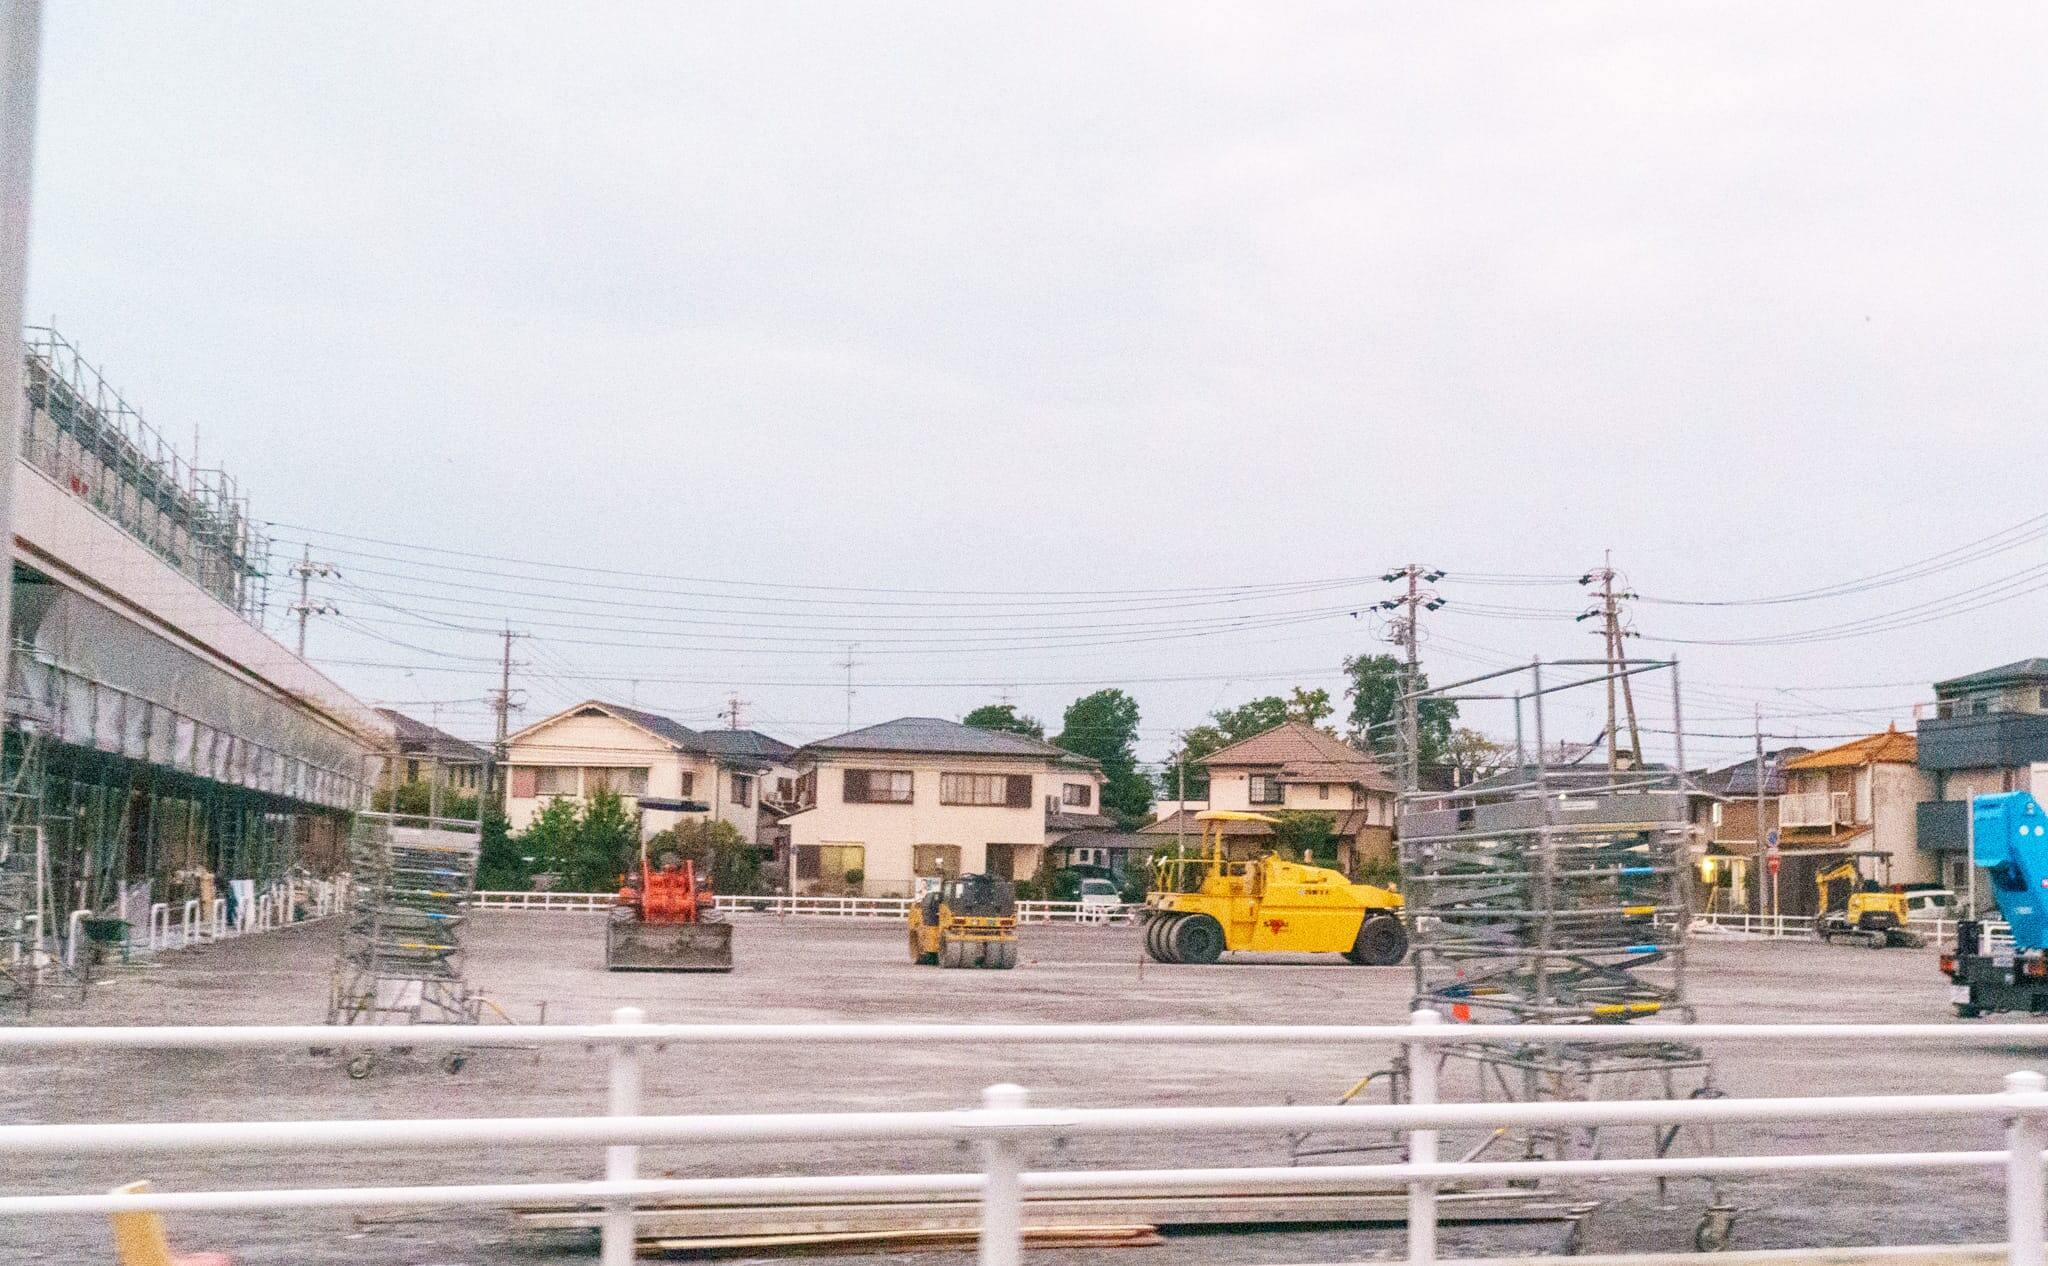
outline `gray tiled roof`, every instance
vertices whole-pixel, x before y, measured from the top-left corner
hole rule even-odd
[[[448,760],[480,763],[486,755],[484,749],[393,709],[380,707],[375,710],[392,723],[403,754],[439,756]]]
[[[662,715],[630,707],[604,702],[585,706],[596,706],[622,717],[679,746],[689,750],[702,750],[699,744],[700,734],[679,722]]]
[[[696,740],[703,750],[724,759],[757,761],[762,764],[785,764],[793,755],[796,748],[752,729],[713,729],[696,732]]]
[[[802,751],[835,750],[1031,757],[1089,764],[1094,762],[1042,741],[1006,731],[982,729],[936,717],[907,717],[861,728],[808,744]]]
[[[1696,780],[1699,789],[1713,795],[1738,797],[1753,796],[1757,793],[1756,762],[1753,758],[1699,774]],[[1784,789],[1783,765],[1786,761],[1807,754],[1810,749],[1800,746],[1794,746],[1767,753],[1764,760],[1766,774],[1764,790],[1765,795],[1781,794]]]

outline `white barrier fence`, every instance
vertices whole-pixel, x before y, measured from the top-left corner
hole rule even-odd
[[[190,948],[232,937],[258,934],[329,917],[345,909],[351,887],[346,875],[330,880],[300,880],[272,885],[230,914],[227,898],[215,898],[209,906],[194,898],[180,904],[174,917],[171,903],[159,902],[150,905],[140,926],[129,925],[122,940],[106,942],[103,948],[126,956],[149,955],[164,951]],[[73,910],[61,936],[47,951],[49,958],[73,970],[93,942],[85,925],[95,917],[89,910]],[[34,945],[41,942],[39,926],[27,941]]]
[[[848,896],[758,896],[718,894],[714,897],[715,909],[722,914],[794,915],[856,919],[904,920],[912,903],[911,898]],[[614,893],[593,893],[485,891],[476,893],[473,901],[478,909],[540,910],[586,912],[610,910],[618,901]],[[1028,924],[1061,922],[1084,923],[1130,922],[1141,907],[1136,905],[1024,900],[1017,901],[1019,922]]]
[[[1774,939],[1812,939],[1817,935],[1814,917],[1716,912],[1691,914],[1690,921],[1693,930]],[[1907,929],[1920,935],[1929,945],[1946,946],[1954,944],[1957,921],[1950,919],[1909,920]],[[1982,924],[1985,948],[2010,941],[2010,929],[2000,920],[1984,920]]]
[[[1461,1025],[1418,1010],[1406,1026],[766,1024],[649,1025],[636,1008],[620,1008],[609,1026],[0,1028],[0,1051],[373,1049],[383,1047],[589,1047],[608,1053],[609,1116],[587,1117],[0,1125],[0,1173],[30,1174],[30,1156],[288,1154],[301,1164],[319,1151],[545,1145],[605,1149],[604,1180],[451,1185],[0,1195],[0,1217],[383,1207],[499,1207],[551,1200],[600,1204],[603,1266],[622,1266],[635,1260],[634,1202],[654,1198],[820,1197],[939,1191],[979,1195],[981,1266],[1017,1266],[1021,1258],[1024,1198],[1034,1191],[1136,1189],[1166,1194],[1227,1186],[1247,1192],[1303,1194],[1381,1182],[1408,1192],[1407,1255],[1411,1264],[1435,1261],[1438,1186],[1474,1180],[1521,1184],[1583,1178],[1657,1178],[1869,1171],[1983,1170],[2002,1175],[2008,1256],[2012,1266],[2042,1266],[2044,1259],[2044,1149],[2048,1149],[2048,1079],[2029,1069],[2008,1074],[2002,1090],[1973,1094],[1438,1104],[1431,1075],[1413,1077],[1410,1102],[1400,1105],[1032,1108],[1022,1087],[988,1086],[978,1107],[934,1111],[642,1116],[642,1054],[668,1046],[770,1047],[983,1045],[998,1049],[1063,1044],[1175,1048],[1237,1046],[1404,1047],[1412,1069],[1433,1069],[1435,1047],[1478,1040],[1547,1044],[1634,1043],[1669,1026],[1693,1043],[1848,1044],[1887,1051],[1911,1044],[2007,1049],[2030,1044],[2048,1054],[2048,1025]],[[1435,1155],[1440,1130],[1845,1122],[1928,1123],[1973,1121],[2003,1125],[2004,1148],[1961,1151],[1742,1154],[1720,1156],[1442,1162]],[[1407,1137],[1406,1160],[1354,1166],[1024,1171],[1023,1146],[1081,1137],[1145,1140],[1328,1131],[1384,1130]],[[978,1173],[639,1179],[641,1146],[775,1141],[795,1143],[955,1141],[978,1148]]]

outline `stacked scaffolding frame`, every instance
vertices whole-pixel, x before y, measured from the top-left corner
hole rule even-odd
[[[482,1002],[468,987],[462,936],[473,894],[481,841],[478,822],[363,812],[358,814],[348,848],[354,894],[334,973],[328,1018],[329,1024],[474,1024],[480,1021]],[[357,1052],[348,1065],[351,1076],[366,1076],[371,1066],[366,1054]],[[451,1073],[462,1065],[458,1052],[445,1059]]]
[[[1483,1102],[1718,1097],[1712,1062],[1682,1032],[1694,1016],[1684,988],[1690,866],[1694,839],[1684,762],[1682,710],[1676,661],[1640,661],[1616,665],[1603,661],[1538,662],[1404,695],[1402,704],[1419,709],[1428,701],[1510,704],[1515,722],[1514,766],[1506,771],[1458,790],[1405,788],[1397,821],[1402,887],[1412,946],[1415,1005],[1454,1023],[1589,1025],[1641,1024],[1641,1042],[1544,1045],[1507,1040],[1458,1043],[1436,1048],[1433,1080],[1441,1099]],[[1545,704],[1560,692],[1608,687],[1621,679],[1660,672],[1669,677],[1676,758],[1670,768],[1562,765],[1548,747]],[[1673,1128],[1653,1128],[1637,1148],[1612,1128],[1483,1132],[1447,1141],[1459,1160],[1506,1154],[1511,1159],[1566,1161],[1632,1151],[1663,1158],[1691,1141],[1711,1151],[1710,1135],[1687,1141]],[[1734,1214],[1709,1181],[1709,1198],[1693,1239],[1704,1250],[1727,1245]],[[1352,1087],[1347,1102],[1384,1087],[1392,1102],[1408,1100],[1415,1077],[1405,1058]],[[1561,1183],[1546,1194],[1578,1222],[1599,1204]],[[1302,1140],[1295,1143],[1296,1160],[1387,1147]]]

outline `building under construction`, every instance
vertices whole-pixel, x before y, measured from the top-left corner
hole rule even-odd
[[[0,948],[0,972],[34,959],[32,938],[47,946],[67,929],[74,910],[140,925],[153,903],[225,900],[233,906],[296,875],[328,873],[341,865],[348,815],[358,804],[368,756],[388,744],[390,725],[263,632],[269,548],[234,480],[218,469],[198,469],[148,424],[53,330],[31,329],[25,346],[27,403],[17,464],[12,618],[4,773],[5,832],[0,837],[0,928],[16,944]]]

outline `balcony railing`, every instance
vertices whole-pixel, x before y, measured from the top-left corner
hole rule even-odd
[[[1780,824],[1784,827],[1813,827],[1830,828],[1855,822],[1853,798],[1849,792],[1819,792],[1787,793],[1779,798]]]

